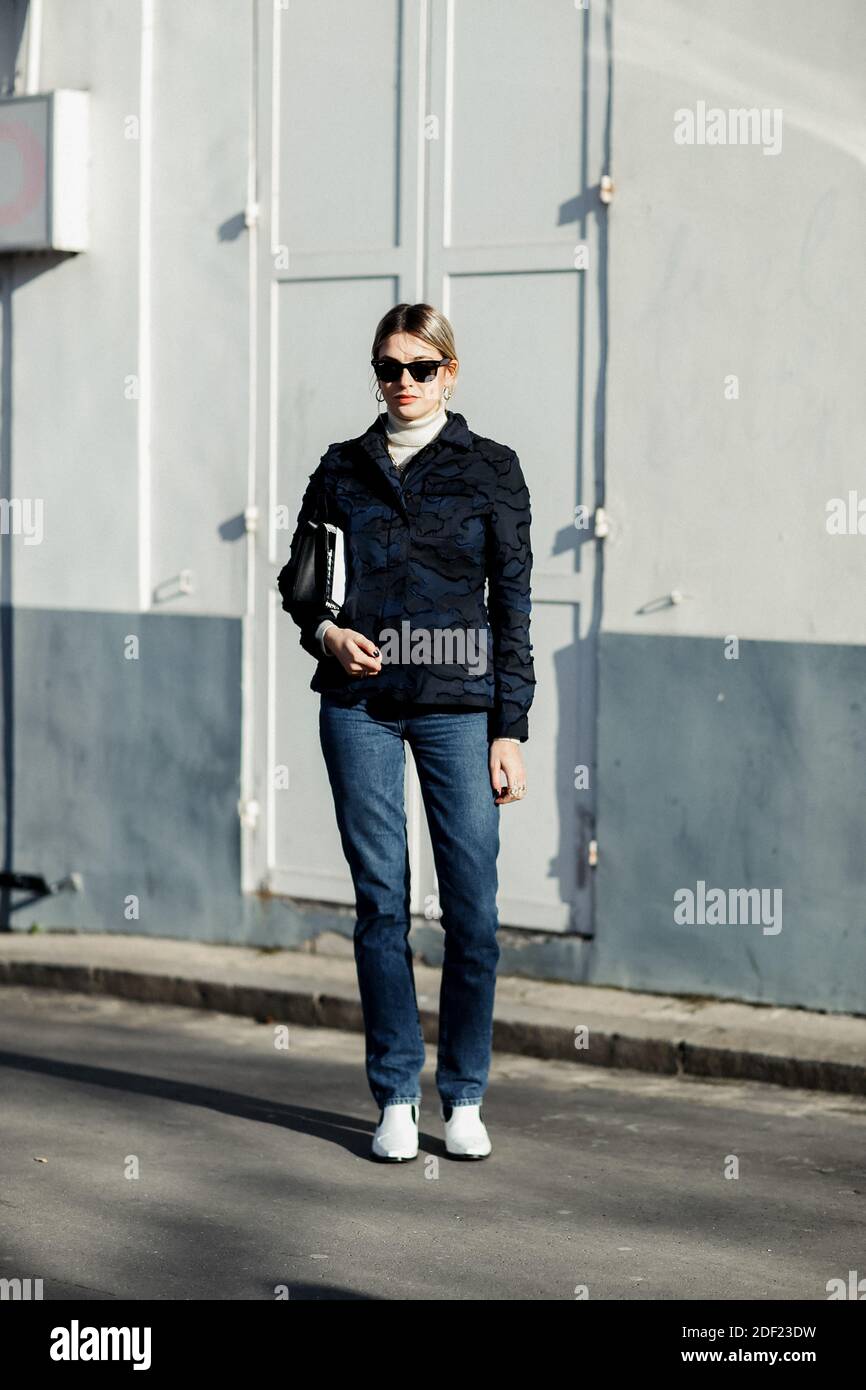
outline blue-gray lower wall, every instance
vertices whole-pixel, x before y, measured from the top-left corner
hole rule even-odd
[[[15,609],[0,609],[0,650],[2,654],[3,868],[57,879],[76,870],[83,874],[84,892],[65,892],[30,903],[22,893],[5,894],[3,922],[19,931],[34,925],[221,940],[236,936],[240,919],[240,830],[238,814],[241,724],[241,621],[206,617]],[[130,897],[138,900],[138,918],[125,916]],[[138,641],[138,659],[127,659],[131,636]]]
[[[866,649],[850,646],[741,641],[737,660],[725,660],[722,640],[603,634],[600,640],[597,915],[590,976],[596,983],[866,1013]],[[782,930],[773,935],[760,925],[676,925],[673,895],[681,888],[696,890],[699,879],[709,888],[780,888]]]
[[[866,1012],[866,800],[864,790],[866,650],[850,647],[742,641],[738,661],[725,661],[721,641],[604,633],[599,644],[598,867],[595,871],[596,931],[593,941],[502,931],[500,973],[856,1012]],[[77,869],[85,890],[27,901],[21,893],[2,894],[3,923],[15,929],[62,928],[294,947],[325,930],[352,935],[351,911],[240,894],[241,621],[235,619],[12,609],[0,608],[4,868],[58,878]],[[781,930],[773,934],[761,923],[677,925],[673,894],[701,881],[710,889],[764,889],[781,891]],[[441,960],[442,930],[420,920],[412,932],[413,947],[430,962]],[[124,657],[130,634],[139,638],[138,660]],[[125,915],[131,896],[138,900],[138,917]]]

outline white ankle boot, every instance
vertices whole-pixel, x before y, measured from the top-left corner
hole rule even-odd
[[[374,1134],[372,1144],[372,1155],[381,1161],[400,1162],[416,1158],[418,1153],[418,1130],[419,1106],[409,1103],[387,1104],[381,1113],[380,1122]]]
[[[482,1159],[490,1154],[492,1146],[488,1133],[480,1115],[480,1105],[445,1106],[440,1102],[440,1115],[445,1121],[445,1139],[446,1151],[451,1157],[463,1159]],[[450,1117],[446,1114],[450,1109]]]

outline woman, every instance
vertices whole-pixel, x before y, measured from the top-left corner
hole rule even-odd
[[[417,1157],[421,1072],[425,1059],[410,950],[410,878],[403,794],[406,741],[417,768],[434,853],[444,942],[436,1079],[448,1155],[481,1160],[492,1148],[480,1111],[489,1072],[496,970],[499,808],[524,797],[527,788],[522,755],[535,683],[530,639],[530,496],[515,451],[470,431],[463,416],[447,409],[459,367],[449,320],[428,304],[399,304],[384,316],[375,333],[371,361],[387,410],[358,438],[331,445],[309,479],[292,544],[293,556],[307,520],[332,522],[344,532],[346,595],[338,616],[299,609],[289,597],[289,562],[278,580],[286,607],[300,628],[300,645],[319,660],[310,688],[321,693],[319,729],[342,844],[357,895],[354,949],[365,1025],[367,1078],[380,1113],[371,1156],[397,1163]]]

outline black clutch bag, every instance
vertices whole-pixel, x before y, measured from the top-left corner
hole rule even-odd
[[[299,538],[295,553],[278,577],[278,585],[283,601],[283,608],[301,617],[331,614],[335,618],[342,608],[345,597],[345,565],[342,529],[326,521],[316,522],[308,519]]]

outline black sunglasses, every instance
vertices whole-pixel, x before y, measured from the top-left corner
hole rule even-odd
[[[451,359],[446,358],[439,361],[427,360],[422,360],[403,363],[391,358],[371,359],[377,379],[389,383],[394,383],[401,379],[404,368],[408,368],[411,377],[416,383],[428,382],[434,379],[440,366],[448,365]]]

